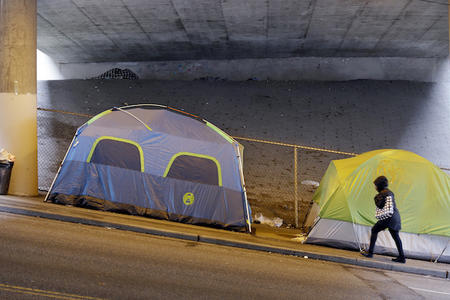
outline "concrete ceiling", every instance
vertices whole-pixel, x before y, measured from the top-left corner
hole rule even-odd
[[[394,57],[446,57],[449,53],[449,34],[447,0],[251,0],[38,0],[38,48],[59,62],[64,63],[206,59],[271,58],[312,56],[325,57],[377,56]]]

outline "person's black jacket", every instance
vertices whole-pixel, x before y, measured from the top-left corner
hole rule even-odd
[[[393,192],[386,188],[385,188],[376,195],[374,199],[375,203],[375,204],[379,209],[383,208],[386,202],[386,198],[391,195],[394,209],[394,213],[392,217],[382,220],[381,220],[377,222],[381,222],[385,223],[386,227],[387,227],[394,230],[399,231],[401,230],[401,220],[399,212],[396,206],[395,199]]]

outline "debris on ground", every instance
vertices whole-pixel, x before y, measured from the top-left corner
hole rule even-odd
[[[307,234],[303,233],[299,234],[295,234],[297,235],[293,238],[290,239],[293,241],[302,243],[306,240]]]
[[[319,186],[319,182],[311,180],[305,180],[300,183],[304,185],[308,185],[312,186],[317,187]]]
[[[254,220],[256,223],[265,224],[270,226],[280,228],[283,223],[283,219],[276,217],[272,219],[268,218],[269,217],[264,217],[261,213],[257,213],[254,218]]]

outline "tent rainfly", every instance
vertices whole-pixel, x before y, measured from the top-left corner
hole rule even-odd
[[[198,117],[170,107],[151,104],[143,104],[110,109],[95,116],[78,129],[45,200],[56,203],[159,218],[193,224],[202,224],[242,231],[251,231],[251,214],[244,186],[242,154],[244,148],[228,135],[212,124]]]
[[[401,215],[402,227],[400,234],[405,252],[406,257],[446,262],[450,262],[450,177],[437,167],[427,160],[411,152],[400,150],[375,150],[352,158],[332,161],[329,166],[314,196],[314,205],[316,209],[312,210],[309,220],[316,218],[305,243],[326,245],[341,248],[355,249],[368,248],[371,227],[376,221],[374,216],[375,206],[373,199],[376,194],[373,182],[376,177],[383,175],[389,179],[389,187],[394,193],[397,206]],[[393,255],[397,255],[395,244],[388,232],[384,231],[379,234],[374,253]]]

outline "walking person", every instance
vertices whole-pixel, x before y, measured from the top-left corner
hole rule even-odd
[[[372,227],[371,232],[370,245],[368,250],[362,250],[361,254],[366,257],[372,257],[378,233],[388,228],[391,235],[395,242],[399,256],[391,261],[402,263],[406,262],[399,233],[401,229],[401,220],[399,212],[396,206],[393,192],[388,189],[388,179],[384,176],[379,176],[374,182],[376,189],[378,193],[374,199],[376,206],[376,217],[379,221]]]

